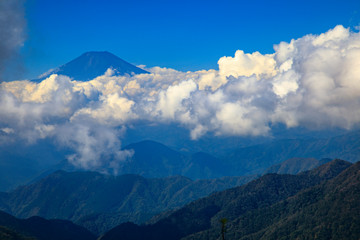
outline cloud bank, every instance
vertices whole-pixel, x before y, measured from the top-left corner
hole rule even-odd
[[[360,119],[360,34],[349,30],[340,25],[320,35],[308,35],[275,45],[273,54],[262,55],[258,52],[249,54],[240,50],[236,52],[234,57],[223,57],[218,60],[219,70],[205,70],[193,72],[182,72],[171,69],[156,67],[145,69],[151,73],[131,76],[114,76],[110,68],[104,75],[87,82],[76,81],[65,76],[52,75],[38,84],[28,81],[3,82],[0,88],[0,111],[2,116],[0,120],[0,138],[15,141],[20,138],[31,143],[43,138],[50,138],[74,150],[74,154],[68,157],[70,162],[85,169],[118,168],[124,160],[131,156],[132,151],[122,151],[120,139],[126,128],[138,120],[144,120],[156,123],[177,123],[188,129],[190,137],[195,140],[207,133],[212,133],[216,136],[259,136],[271,134],[271,125],[284,124],[289,128],[301,126],[313,129],[339,128],[350,129],[359,127]]]

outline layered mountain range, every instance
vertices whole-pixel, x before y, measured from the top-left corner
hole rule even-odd
[[[274,140],[266,143],[245,147],[223,150],[221,154],[201,152],[194,153],[175,150],[161,143],[147,140],[127,145],[124,149],[134,149],[134,156],[119,169],[119,174],[139,174],[146,177],[163,177],[177,175],[182,175],[194,179],[218,178],[224,176],[237,176],[261,174],[270,167],[291,158],[314,158],[319,160],[325,158],[333,159],[337,158],[346,159],[351,162],[360,161],[360,132],[357,131],[334,137],[323,139],[286,139]],[[25,145],[14,148],[7,146],[2,147],[0,153],[1,164],[0,173],[0,190],[8,190],[13,189],[20,184],[25,184],[35,179],[57,170],[76,170],[76,168],[64,160],[69,151],[61,150],[47,142],[41,141],[32,146]],[[297,161],[301,164],[306,164],[302,161]],[[313,162],[314,166],[320,164]]]

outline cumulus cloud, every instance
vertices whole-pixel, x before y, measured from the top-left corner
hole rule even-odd
[[[77,111],[73,115],[70,120],[78,118],[91,118],[97,120],[99,123],[114,126],[118,126],[123,124],[131,119],[136,119],[137,115],[132,112],[132,108],[135,103],[132,101],[124,97],[120,97],[118,93],[114,93],[105,96],[103,95],[100,96],[98,102],[92,104],[88,107],[82,108]]]
[[[359,124],[360,116],[359,103],[360,93],[359,89],[360,85],[360,76],[358,73],[360,66],[360,38],[359,33],[353,33],[341,26],[338,26],[318,36],[312,35],[308,35],[304,37],[293,41],[289,44],[283,43],[275,47],[278,64],[291,63],[291,67],[287,70],[279,74],[276,78],[278,82],[286,81],[289,86],[281,90],[281,84],[277,86],[275,81],[274,88],[278,93],[280,100],[277,104],[272,121],[278,121],[287,124],[289,127],[301,125],[314,128],[327,127],[338,127],[349,129]],[[285,74],[291,74],[295,76],[290,78]]]
[[[89,119],[83,119],[80,121],[78,120],[59,125],[56,130],[56,138],[59,143],[74,149],[76,153],[67,156],[69,162],[78,167],[85,169],[95,170],[104,173],[110,173],[117,174],[122,162],[133,156],[133,150],[121,150],[121,143],[119,139],[119,130],[111,128],[105,125],[98,124]]]
[[[168,119],[174,119],[180,118],[174,114],[180,112],[181,115],[186,114],[187,110],[187,107],[183,105],[184,100],[189,99],[191,92],[194,92],[197,88],[197,86],[193,80],[187,80],[189,81],[184,81],[178,84],[179,85],[170,86],[164,91],[159,92],[159,98],[157,103],[156,110],[160,113],[161,117]]]
[[[290,128],[300,126],[316,129],[337,127],[348,129],[359,127],[360,119],[360,35],[340,25],[320,35],[309,35],[274,45],[274,54],[248,53],[238,50],[233,57],[224,57],[219,60],[219,70],[205,70],[193,72],[183,72],[172,69],[156,67],[145,69],[151,73],[128,76],[114,76],[110,68],[104,75],[87,82],[76,81],[64,76],[53,75],[39,83],[21,81],[2,83],[0,87],[0,111],[2,115],[0,122],[0,134],[2,138],[22,138],[30,142],[45,138],[50,138],[74,150],[74,153],[68,156],[68,160],[77,166],[88,169],[111,169],[115,172],[133,153],[128,151],[121,150],[121,137],[126,128],[141,120],[157,123],[175,123],[189,129],[189,136],[193,139],[201,138],[205,133],[211,133],[217,136],[248,136],[271,135],[271,125],[281,123]]]
[[[249,77],[255,74],[259,78],[263,77],[267,77],[274,76],[277,72],[275,68],[276,63],[272,54],[263,55],[258,52],[255,52],[251,54],[247,53],[246,55],[242,50],[237,50],[234,57],[224,57],[220,58],[218,62],[220,74],[224,76],[235,76],[233,77],[245,76]]]

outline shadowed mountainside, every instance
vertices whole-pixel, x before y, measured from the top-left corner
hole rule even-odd
[[[353,165],[342,172],[334,178],[317,185],[304,190],[293,196],[272,205],[252,210],[234,219],[228,224],[226,235],[227,239],[259,239],[263,240],[274,239],[324,239],[343,239],[356,240],[360,238],[360,207],[359,203],[360,199],[360,162]],[[200,240],[217,239],[219,235],[219,226],[188,236],[184,240],[196,239]],[[324,169],[321,174],[326,174],[329,172]]]
[[[43,218],[39,217],[33,217],[26,219],[19,219],[12,216],[4,212],[0,211],[0,235],[1,239],[28,240],[36,239],[41,240],[64,240],[68,239],[85,240],[95,240],[97,237],[84,228],[76,225],[69,221],[61,220],[47,220]]]
[[[213,194],[208,197],[200,199],[191,203],[153,224],[142,226],[138,226],[131,223],[122,224],[106,233],[101,239],[106,240],[116,239],[122,236],[122,239],[179,239],[196,233],[201,234],[194,237],[189,237],[189,239],[217,239],[219,236],[219,219],[226,218],[232,221],[252,211],[269,207],[293,196],[305,189],[313,187],[335,177],[351,165],[350,163],[338,159],[312,170],[296,175],[288,175],[268,174],[245,185]],[[205,231],[215,231],[216,238],[207,238],[213,235],[198,233]]]
[[[89,229],[95,233],[102,233],[123,222],[130,221],[141,223],[146,221],[155,215],[167,210],[179,207],[189,202],[208,195],[213,192],[244,184],[255,177],[227,177],[218,179],[200,180],[194,181],[186,177],[178,176],[163,178],[148,179],[137,175],[108,176],[93,172],[70,172],[58,171],[39,181],[30,185],[20,187],[11,192],[0,195],[1,209],[10,213],[17,217],[25,218],[33,216],[37,216],[70,220]]]

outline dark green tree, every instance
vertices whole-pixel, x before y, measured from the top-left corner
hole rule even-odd
[[[222,218],[221,220],[220,218],[221,228],[221,234],[222,240],[225,240],[226,226],[226,224],[228,220],[226,218]]]

